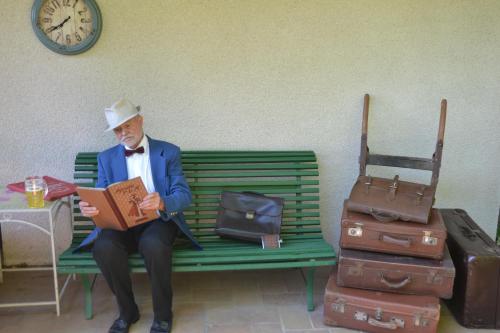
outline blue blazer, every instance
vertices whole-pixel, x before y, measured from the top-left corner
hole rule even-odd
[[[160,195],[165,204],[165,210],[160,212],[160,219],[166,222],[170,220],[174,221],[177,225],[179,229],[191,242],[196,249],[201,250],[202,248],[193,235],[185,221],[182,211],[190,205],[192,198],[189,187],[184,177],[182,169],[180,148],[170,143],[156,140],[147,137],[149,142],[151,169],[155,189]],[[119,144],[98,154],[98,179],[96,185],[99,188],[104,188],[111,184],[128,179],[128,175],[126,162],[123,145]],[[89,248],[93,243],[97,237],[101,229],[97,226],[94,229],[73,252]]]

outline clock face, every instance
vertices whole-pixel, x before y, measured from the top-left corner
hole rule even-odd
[[[101,28],[101,18],[99,10],[94,0],[36,0],[33,6],[32,13],[33,28],[38,37],[44,45],[56,52],[64,54],[75,54],[80,53],[88,49],[95,43],[99,36]]]

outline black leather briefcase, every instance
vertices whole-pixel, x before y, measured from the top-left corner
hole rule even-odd
[[[272,247],[280,247],[280,240],[279,236],[280,232],[284,203],[284,199],[277,197],[269,197],[258,193],[250,192],[232,192],[226,191],[221,193],[221,199],[218,211],[215,230],[216,234],[222,237],[233,238],[248,241],[261,243],[263,248]]]

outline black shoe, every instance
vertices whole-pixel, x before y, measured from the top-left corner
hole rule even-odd
[[[129,331],[130,326],[139,320],[140,316],[138,314],[135,319],[130,322],[128,322],[120,318],[116,319],[113,323],[108,332],[109,333],[128,333]]]
[[[150,330],[150,333],[171,333],[172,321],[162,321],[154,320]]]

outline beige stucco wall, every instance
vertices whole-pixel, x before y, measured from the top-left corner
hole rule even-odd
[[[113,136],[104,133],[103,108],[123,95],[142,105],[148,133],[154,137],[171,141],[186,149],[313,149],[318,153],[321,171],[322,224],[326,237],[336,246],[338,241],[340,208],[356,177],[361,123],[362,95],[367,92],[372,95],[369,144],[373,152],[429,157],[434,148],[441,98],[448,98],[449,109],[442,168],[436,206],[464,208],[491,236],[495,233],[499,202],[500,109],[498,99],[500,88],[500,1],[419,0],[307,1],[144,1],[99,0],[105,26],[100,39],[92,49],[78,56],[63,56],[51,52],[38,41],[31,28],[30,13],[33,0],[2,0],[2,18],[0,22],[0,66],[1,126],[0,183],[5,184],[31,174],[46,174],[72,180],[72,164],[76,151],[99,151],[114,143]],[[401,178],[428,181],[428,174],[403,171]],[[11,251],[10,262],[25,262],[14,247]],[[27,234],[28,241],[36,245],[39,234]]]

